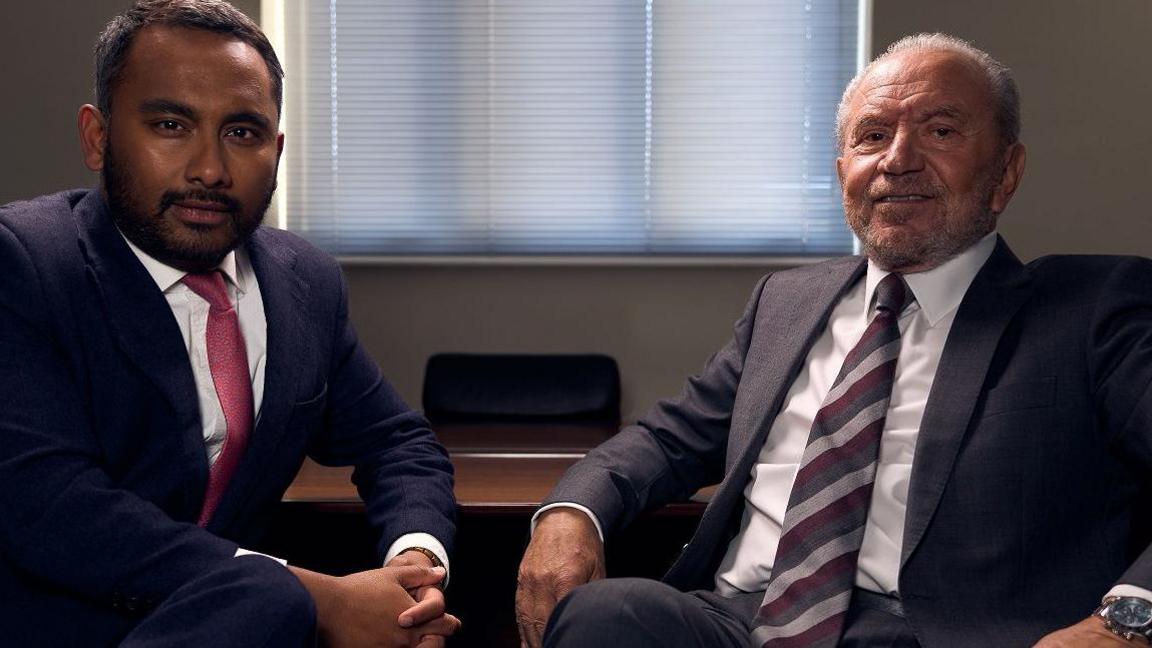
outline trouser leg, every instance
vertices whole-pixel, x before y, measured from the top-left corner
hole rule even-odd
[[[849,608],[839,648],[920,648],[919,642],[899,607],[899,603],[895,599],[856,589]]]
[[[748,636],[747,615],[736,612],[739,607],[709,592],[684,593],[656,580],[633,578],[620,578],[596,581],[576,589],[558,605],[550,619],[544,638],[545,648],[745,648]]]

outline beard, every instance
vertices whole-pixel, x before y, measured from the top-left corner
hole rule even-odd
[[[167,265],[190,272],[203,272],[217,267],[227,254],[246,241],[262,222],[276,187],[274,173],[258,204],[250,208],[231,196],[220,192],[198,189],[180,191],[166,190],[154,205],[146,205],[146,200],[133,184],[129,170],[123,166],[115,153],[109,135],[105,149],[101,180],[112,219],[124,236],[148,255]],[[228,215],[225,236],[213,234],[210,227],[175,222],[166,212],[175,203],[186,200],[212,202],[221,206]]]
[[[882,269],[891,271],[912,268],[922,271],[937,267],[966,250],[995,229],[998,215],[991,208],[992,199],[1000,178],[990,172],[978,181],[976,191],[957,200],[949,200],[952,196],[945,186],[919,184],[915,186],[885,187],[898,193],[912,193],[933,196],[941,202],[936,216],[937,224],[925,233],[913,235],[906,232],[884,234],[874,223],[874,215],[866,211],[867,205],[873,205],[871,195],[865,196],[864,200],[851,200],[846,197],[844,203],[847,223],[861,242],[863,253]],[[885,224],[899,224],[907,221],[888,219]]]

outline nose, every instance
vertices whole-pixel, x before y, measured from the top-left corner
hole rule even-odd
[[[880,170],[886,174],[897,175],[923,170],[923,158],[915,137],[905,129],[900,129],[895,134],[880,163]]]
[[[194,149],[188,163],[185,174],[185,179],[190,183],[199,185],[207,189],[229,187],[232,182],[229,171],[227,155],[222,142],[215,138],[204,138],[194,144]]]

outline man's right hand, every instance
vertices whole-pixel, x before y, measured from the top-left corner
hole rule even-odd
[[[520,566],[516,599],[516,613],[522,644],[528,648],[539,648],[547,621],[557,603],[575,587],[606,576],[603,544],[592,520],[583,512],[574,508],[557,507],[541,514]]]
[[[398,619],[400,613],[413,607],[416,603],[407,591],[439,583],[445,577],[444,569],[411,565],[380,568],[339,577],[330,576],[294,567],[289,567],[311,594],[316,604],[320,644],[326,648],[358,648],[365,647],[396,648],[421,647],[423,637],[448,637],[459,628],[459,620],[440,609],[434,618],[417,620],[417,624],[406,628],[399,626]],[[423,645],[435,645],[424,641]]]

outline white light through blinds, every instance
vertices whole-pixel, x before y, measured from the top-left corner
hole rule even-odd
[[[825,255],[852,251],[852,237],[844,225],[834,170],[834,113],[841,91],[856,70],[857,0],[285,0],[287,225],[331,252],[344,255],[516,255],[547,254],[671,255],[752,254]]]

